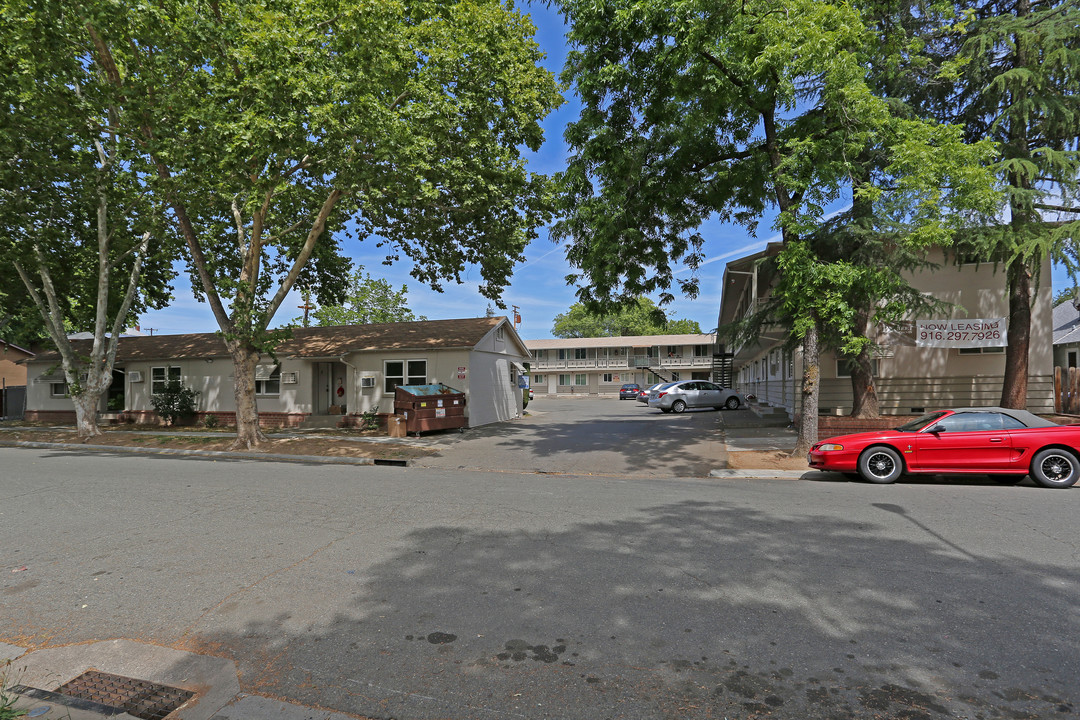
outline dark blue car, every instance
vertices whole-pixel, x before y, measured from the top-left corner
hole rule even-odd
[[[637,399],[640,394],[641,389],[639,385],[634,383],[629,383],[621,386],[619,393],[619,400],[628,399]]]

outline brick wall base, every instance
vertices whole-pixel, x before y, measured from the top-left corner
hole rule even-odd
[[[874,419],[863,419],[844,416],[822,416],[818,418],[818,438],[823,439],[835,436],[895,428],[919,417],[914,415],[889,415]],[[798,425],[798,417],[795,424]]]
[[[105,413],[101,420],[101,424],[142,424],[163,426],[164,422],[152,411],[126,411],[114,413]],[[270,429],[298,427],[310,414],[304,413],[259,412],[260,428]],[[59,424],[74,425],[76,421],[75,411],[60,411],[26,410],[25,421]],[[207,416],[215,416],[218,426],[235,424],[235,412],[200,412],[192,419],[178,424],[183,426],[204,425]]]

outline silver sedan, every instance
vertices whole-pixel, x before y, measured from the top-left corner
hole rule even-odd
[[[651,390],[648,403],[649,407],[657,408],[664,412],[682,413],[688,408],[705,407],[712,407],[718,410],[722,408],[733,410],[737,409],[746,402],[743,396],[733,389],[723,387],[712,382],[700,380],[686,380],[660,386]]]

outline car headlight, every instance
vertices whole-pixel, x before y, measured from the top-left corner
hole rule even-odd
[[[817,449],[820,451],[839,451],[844,449],[843,445],[834,443],[826,443],[821,445]]]

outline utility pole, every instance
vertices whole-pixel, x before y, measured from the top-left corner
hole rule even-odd
[[[309,311],[315,309],[315,306],[310,303],[310,294],[308,291],[304,291],[302,295],[304,303],[302,306],[296,306],[304,311],[303,322],[304,328],[309,327]]]
[[[150,336],[153,336],[154,331],[158,329],[154,328],[147,327],[145,330]]]
[[[518,329],[522,321],[521,316],[519,310],[520,310],[519,306],[512,305],[513,315],[513,320],[515,331]]]

